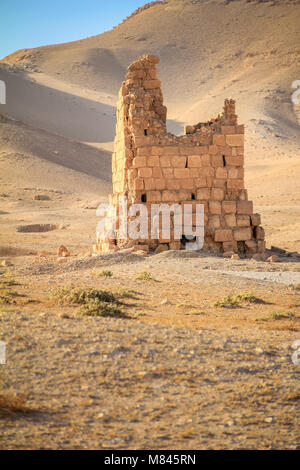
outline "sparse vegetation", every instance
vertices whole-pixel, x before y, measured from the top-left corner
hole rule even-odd
[[[13,304],[17,303],[15,297],[21,296],[20,295],[16,290],[12,289],[12,286],[15,286],[19,284],[9,275],[6,274],[0,277],[0,304]]]
[[[242,303],[264,303],[264,301],[250,293],[240,293],[240,294],[233,296],[228,296],[224,297],[224,299],[214,302],[213,305],[215,307],[229,308],[233,308],[241,306]]]
[[[54,292],[53,297],[59,304],[63,305],[86,304],[92,301],[104,302],[111,303],[119,303],[115,295],[111,292],[107,290],[100,290],[89,288],[79,288],[72,286],[68,287],[65,287],[58,289]]]
[[[28,413],[30,410],[30,408],[26,406],[27,396],[24,394],[17,395],[17,394],[10,392],[0,393],[0,418],[5,417],[14,413]]]
[[[99,272],[92,272],[93,277],[94,276],[97,276],[109,278],[113,277],[113,272],[109,270],[103,270]]]
[[[288,319],[294,319],[296,318],[296,314],[294,312],[287,310],[288,311],[275,312],[271,312],[270,315],[271,319],[275,320]]]
[[[107,290],[99,290],[88,288],[79,288],[71,286],[72,287],[64,287],[59,289],[53,294],[53,298],[61,305],[81,305],[81,307],[78,311],[78,314],[85,316],[117,316],[126,317],[127,315],[120,306],[121,302],[117,298],[115,294]]]
[[[190,304],[182,302],[183,303],[180,303],[176,304],[176,308],[183,309],[193,309],[197,308],[194,304]]]
[[[153,281],[155,280],[152,276],[148,271],[144,271],[140,272],[140,273],[136,275],[135,279],[137,280],[150,281],[152,280]]]
[[[128,298],[135,299],[137,295],[137,292],[133,290],[127,289],[121,289],[115,293],[120,298]]]
[[[282,310],[284,311],[279,311],[271,312],[264,316],[256,318],[256,321],[259,321],[286,320],[286,319],[291,320],[296,319],[297,315],[296,316],[295,312],[288,310]]]
[[[207,313],[204,311],[199,310],[195,309],[193,309],[189,311],[189,314],[194,315],[204,315]]]
[[[109,303],[102,301],[98,301],[97,299],[93,299],[84,304],[80,309],[78,313],[84,316],[117,316],[126,317],[127,315],[119,306],[114,303]]]

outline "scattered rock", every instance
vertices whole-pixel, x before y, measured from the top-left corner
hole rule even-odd
[[[235,253],[232,251],[226,251],[228,252],[224,252],[223,257],[226,258],[232,258],[232,257]]]
[[[155,249],[155,253],[158,254],[169,250],[169,248],[167,244],[161,244]]]
[[[300,340],[296,340],[292,343],[291,348],[294,350],[298,350],[296,349],[300,348]]]
[[[161,305],[163,305],[170,304],[170,303],[169,299],[166,298],[161,301]]]
[[[136,245],[134,246],[132,251],[136,252],[141,251],[148,253],[149,253],[149,245],[143,244],[145,245],[139,244],[141,245]]]
[[[252,256],[252,260],[253,259],[257,261],[266,261],[268,257],[268,255],[264,253],[256,253]]]
[[[34,196],[34,200],[50,200],[50,197],[46,195],[40,194]]]
[[[10,261],[6,260],[2,260],[1,262],[1,266],[12,266],[12,263]]]
[[[233,260],[240,260],[240,256],[236,253],[232,255],[231,258]]]
[[[70,256],[70,253],[68,249],[63,245],[61,245],[59,249],[59,254],[58,252],[59,257],[66,257]]]
[[[46,257],[47,256],[47,252],[45,251],[43,251],[39,253],[39,257]]]
[[[148,255],[149,254],[145,251],[139,250],[134,252],[136,253],[136,254],[140,256],[147,257]]]
[[[268,417],[263,420],[267,423],[273,423],[275,421],[273,417]]]
[[[272,245],[271,247],[271,251],[277,253],[282,254],[286,253],[286,250],[283,249]]]
[[[279,261],[279,257],[276,255],[270,255],[272,256],[268,257],[266,261],[269,262],[277,262]]]
[[[58,257],[57,259],[57,263],[61,264],[66,262],[67,261],[65,257]]]
[[[55,224],[33,224],[29,225],[22,225],[17,227],[17,232],[44,232],[51,231],[55,230],[59,228],[59,226]]]

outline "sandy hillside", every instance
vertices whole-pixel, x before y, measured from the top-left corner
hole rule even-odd
[[[300,249],[299,220],[299,162],[300,140],[299,136],[300,106],[291,103],[292,81],[299,79],[300,39],[300,3],[292,0],[252,1],[216,1],[169,0],[147,5],[136,12],[112,30],[90,38],[69,43],[18,51],[3,59],[0,64],[0,76],[7,84],[7,105],[2,105],[0,110],[23,122],[18,124],[27,135],[24,139],[17,138],[19,132],[11,132],[12,127],[7,125],[2,129],[1,152],[6,174],[1,182],[13,185],[24,175],[24,187],[29,167],[32,186],[43,188],[59,185],[59,175],[69,175],[63,178],[71,188],[75,170],[86,182],[86,174],[96,179],[87,184],[75,184],[76,192],[93,192],[99,178],[99,197],[109,192],[109,185],[101,182],[109,180],[109,155],[102,150],[112,151],[117,93],[129,63],[145,52],[160,56],[159,71],[165,102],[168,107],[168,129],[175,133],[181,133],[184,124],[206,120],[221,111],[224,98],[231,96],[237,100],[237,110],[240,122],[246,123],[246,183],[257,210],[262,213],[268,244],[276,243],[290,249]],[[48,178],[43,165],[50,165],[57,177]],[[98,153],[84,147],[74,141],[86,143],[97,148]],[[60,152],[64,156],[54,159],[56,147],[68,149]],[[19,154],[16,173],[10,170],[15,167],[14,154]]]

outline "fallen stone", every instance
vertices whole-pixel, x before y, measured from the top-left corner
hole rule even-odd
[[[240,260],[240,256],[239,255],[235,253],[235,255],[234,253],[231,257],[232,260]]]
[[[283,249],[272,245],[271,247],[271,251],[277,253],[283,254],[287,251]]]
[[[277,262],[279,261],[279,257],[277,255],[273,255],[269,257],[268,257],[266,261],[269,262]]]
[[[167,244],[161,244],[155,249],[155,253],[158,254],[169,250],[169,248]]]
[[[59,249],[59,254],[58,252],[59,257],[66,257],[70,256],[70,253],[68,249],[63,245],[61,245]]]
[[[1,266],[12,266],[12,263],[10,261],[6,260],[2,260],[1,262]]]
[[[35,195],[34,198],[34,200],[50,200],[50,197],[46,195],[38,194],[40,195]]]

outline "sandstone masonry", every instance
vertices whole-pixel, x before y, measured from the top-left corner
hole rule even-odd
[[[147,206],[149,213],[149,229],[151,224],[150,215],[150,207],[152,203],[182,204],[193,204],[202,203],[204,207],[205,241],[203,249],[221,252],[231,251],[242,254],[250,255],[265,251],[264,233],[259,214],[253,214],[253,203],[248,201],[247,192],[244,186],[244,125],[238,125],[234,100],[225,100],[223,112],[214,119],[207,122],[186,127],[184,136],[175,136],[167,132],[166,125],[167,110],[163,103],[161,87],[157,75],[156,64],[160,61],[156,56],[144,55],[128,67],[128,72],[119,93],[116,132],[112,161],[113,193],[110,197],[110,202],[118,208],[119,195],[125,195],[128,199],[128,206],[134,203],[141,203]],[[180,240],[174,240],[172,227],[169,239],[143,239],[132,241],[121,240],[118,236],[118,223],[115,238],[97,239],[96,251],[105,251],[137,245],[144,250],[183,249],[186,241],[184,237]]]

